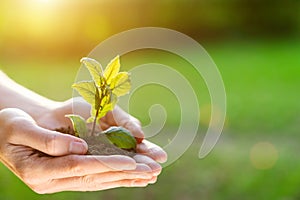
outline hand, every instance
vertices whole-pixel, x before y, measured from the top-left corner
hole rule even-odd
[[[118,187],[136,187],[145,186],[150,183],[154,183],[158,175],[161,171],[161,166],[147,156],[141,155],[136,155],[134,159],[124,156],[93,156],[81,155],[86,153],[87,149],[87,145],[82,139],[42,128],[36,124],[35,120],[26,113],[18,109],[12,108],[7,108],[0,111],[0,160],[26,184],[37,193],[50,193],[62,191],[88,191],[101,190]]]
[[[101,123],[100,121],[101,128],[105,130],[111,126],[122,126],[130,131],[136,138],[138,142],[137,147],[137,153],[143,154],[151,158],[160,163],[164,163],[167,159],[167,155],[165,151],[160,147],[144,139],[144,134],[142,130],[140,121],[135,118],[122,110],[120,107],[116,106],[114,110],[110,112],[109,112],[102,118],[101,119]]]
[[[90,115],[90,105],[81,98],[74,98],[65,102],[57,104],[54,109],[50,109],[47,113],[42,114],[36,121],[41,126],[48,129],[53,130],[62,126],[68,127],[68,126],[72,127],[70,120],[65,117],[65,115],[73,113],[72,107],[77,108],[74,110],[76,115],[78,114],[87,119]],[[109,112],[101,119],[100,124],[102,131],[112,126],[122,126],[130,131],[134,136],[140,140],[144,138],[144,134],[141,128],[141,124],[138,120],[121,109],[120,107],[116,106],[114,110]],[[167,154],[163,149],[156,145],[148,141],[143,140],[143,142],[137,145],[137,152],[148,156],[158,162],[162,163],[167,160]]]

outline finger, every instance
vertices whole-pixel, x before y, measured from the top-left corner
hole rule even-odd
[[[51,181],[49,184],[45,185],[40,185],[34,186],[32,187],[35,192],[42,194],[48,193],[52,193],[64,191],[95,191],[104,190],[121,187],[143,187],[147,186],[152,179],[130,179],[120,180],[109,182],[102,182],[101,179],[103,175],[104,174],[99,174],[97,178],[97,181],[94,180],[95,176],[94,178],[88,177],[76,177],[64,179],[59,179]],[[116,174],[115,174],[111,176],[116,176]]]
[[[144,132],[142,130],[140,122],[135,118],[131,117],[126,120],[124,120],[120,121],[118,125],[121,126],[122,126],[130,131],[135,138],[136,138],[138,143],[141,143],[144,138]]]
[[[144,155],[138,154],[133,157],[137,163],[142,163],[148,165],[151,169],[154,176],[158,176],[161,172],[162,168],[159,164],[149,157]]]
[[[14,129],[13,133],[9,139],[9,142],[13,144],[20,145],[28,146],[34,149],[36,149],[49,155],[56,156],[60,156],[70,154],[86,154],[88,147],[85,141],[79,138],[69,135],[60,133],[55,131],[51,131],[40,127],[35,124],[31,121],[23,119],[21,120],[14,120],[13,130]]]
[[[132,187],[145,186],[149,183],[152,183],[154,178],[151,174],[147,173],[143,173],[128,171],[130,172],[120,171],[114,172],[107,172],[82,176],[68,177],[70,178],[53,179],[52,181],[48,181],[47,187],[43,184],[34,184],[36,187],[34,189],[41,193],[51,193],[61,191],[88,191],[103,190],[118,187]]]
[[[86,119],[88,119],[90,117],[90,113],[91,105],[86,102],[82,97],[74,97],[65,102],[65,107],[71,107],[71,111],[69,112],[64,111],[63,117],[65,114],[66,113],[70,113],[77,114],[81,116]]]
[[[92,185],[96,183],[100,184],[102,183],[109,182],[113,182],[123,180],[136,180],[140,179],[147,180],[151,180],[153,176],[152,175],[147,173],[129,172],[123,172],[117,171],[119,172],[108,172],[96,174],[89,175],[83,176],[79,180],[80,182],[78,183],[83,183],[89,185],[89,184]]]
[[[144,164],[137,164],[134,159],[126,156],[117,155],[107,156],[92,156],[72,155],[68,155],[70,156],[57,157],[44,160],[36,165],[32,170],[27,172],[27,177],[31,177],[31,182],[35,181],[36,184],[49,180],[49,178],[54,179],[58,179],[70,177],[76,177],[88,175],[108,172],[125,171],[129,173],[150,174],[152,176],[151,172],[152,172],[151,168]],[[45,174],[46,176],[40,175]]]
[[[123,171],[132,172],[140,172],[147,173],[145,172],[153,174],[152,171],[152,170],[148,165],[141,163],[136,163],[136,168],[133,170],[125,170]]]
[[[144,136],[139,120],[138,120],[121,109],[120,107],[116,106],[114,110],[111,112],[107,114],[106,120],[108,120],[107,124],[113,125],[122,126],[127,129],[132,133],[134,137],[138,138],[138,142],[140,142],[143,140]]]
[[[157,176],[154,176],[150,181],[149,179],[149,184],[153,184],[156,183],[157,179]]]
[[[160,163],[163,163],[167,161],[167,153],[160,147],[159,146],[152,143],[144,139],[142,143],[137,145],[137,152],[148,156],[155,160],[156,161]]]

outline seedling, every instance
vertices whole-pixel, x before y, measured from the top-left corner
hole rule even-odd
[[[129,131],[122,127],[112,127],[100,133],[96,131],[96,127],[100,119],[113,109],[117,102],[119,97],[128,93],[131,87],[130,78],[128,72],[119,72],[120,68],[120,60],[118,55],[106,66],[105,70],[103,70],[99,62],[94,59],[86,57],[82,58],[81,62],[88,70],[92,79],[93,80],[81,81],[73,84],[72,87],[81,95],[83,99],[91,105],[91,116],[86,120],[78,115],[66,115],[72,122],[75,135],[82,138],[93,137],[97,137],[106,142],[108,141],[118,147],[124,149],[136,149],[136,140]],[[88,124],[92,124],[92,128],[88,130]]]

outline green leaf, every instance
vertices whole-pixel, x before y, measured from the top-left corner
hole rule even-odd
[[[105,134],[110,141],[112,143],[118,147],[124,149],[135,149],[137,144],[135,139],[128,130],[122,127],[117,127],[113,126],[101,133]]]
[[[95,125],[99,122],[100,118],[106,115],[106,113],[113,109],[117,102],[119,96],[121,96],[129,92],[131,85],[128,72],[123,72],[119,73],[120,67],[120,59],[117,55],[107,66],[104,72],[99,62],[91,58],[84,57],[80,60],[85,66],[88,70],[93,80],[91,81],[84,81],[73,84],[72,87],[77,90],[80,95],[91,105],[91,117],[86,121],[89,123],[94,121],[92,131],[92,135],[95,129]]]
[[[97,86],[100,87],[103,80],[103,70],[100,63],[94,59],[86,57],[83,58],[79,61],[84,64],[88,70],[92,78]]]
[[[112,92],[117,96],[122,96],[128,93],[131,87],[131,83],[130,81],[129,74],[126,72],[121,72],[116,75],[116,77],[112,80],[111,84]]]
[[[73,88],[77,90],[80,95],[90,104],[91,104],[94,109],[95,105],[95,101],[96,91],[97,89],[93,81],[81,81],[83,82],[74,83],[72,86]]]
[[[101,117],[105,116],[108,111],[113,110],[114,106],[116,105],[118,98],[113,94],[110,95],[103,98],[103,102],[102,105],[103,105],[102,109],[99,114],[97,119],[98,121]]]
[[[110,85],[112,80],[118,73],[120,69],[120,63],[119,56],[116,56],[107,66],[104,72],[104,77],[106,80],[106,84],[109,85]]]
[[[77,137],[81,137],[82,138],[87,136],[88,131],[85,120],[80,116],[78,115],[64,115],[67,117],[71,120],[75,134]]]

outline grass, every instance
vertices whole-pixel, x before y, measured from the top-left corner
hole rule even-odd
[[[4,166],[0,166],[0,199],[39,199],[43,200],[54,199],[119,199],[123,198],[130,199],[268,199],[300,199],[300,194],[298,188],[300,181],[300,162],[297,155],[300,123],[299,115],[300,111],[299,97],[300,75],[300,61],[298,57],[300,49],[300,41],[287,40],[283,41],[233,41],[209,45],[205,46],[219,68],[223,78],[227,93],[228,109],[226,126],[223,134],[219,142],[211,154],[200,161],[197,156],[203,136],[203,131],[199,131],[197,138],[187,152],[177,161],[164,169],[157,183],[146,188],[126,188],[88,193],[66,192],[49,195],[37,195],[32,192],[10,172]],[[63,100],[71,97],[70,85],[73,81],[79,66],[77,61],[48,64],[45,60],[39,64],[30,61],[25,63],[9,62],[3,64],[3,70],[20,83],[44,95],[57,100]],[[148,88],[147,92],[141,90],[132,96],[134,104],[131,111],[145,123],[150,120],[147,114],[147,108],[158,100],[165,105],[169,118],[166,124],[173,128],[164,130],[169,132],[178,126],[178,117],[174,117],[179,113],[174,95],[157,86]],[[257,169],[250,158],[251,151],[257,142],[267,141],[273,145],[278,156],[273,166],[268,169]],[[191,79],[191,83],[195,83],[202,77],[193,77],[193,72],[179,67],[187,66],[184,61],[173,61],[170,55],[166,55],[159,61],[168,63]],[[124,63],[129,67],[157,57],[156,52],[147,52],[144,57],[136,60],[129,59],[140,54],[136,52],[124,59]],[[197,96],[202,99],[199,105],[201,107],[207,104],[208,97],[204,83],[195,86],[204,92]],[[267,149],[263,149],[260,154],[253,157],[258,160],[261,155],[264,161],[269,159]],[[205,130],[205,121],[201,121],[201,125]]]
[[[296,102],[299,100],[298,86],[300,85],[299,72],[300,60],[296,58],[300,48],[299,41],[291,41],[289,42],[283,42],[273,43],[269,42],[253,43],[252,42],[239,44],[235,44],[237,47],[225,50],[225,46],[222,53],[217,53],[215,60],[219,67],[224,79],[225,85],[227,89],[228,103],[228,120],[231,128],[238,131],[267,132],[282,134],[287,131],[296,135],[299,121],[300,104]]]

